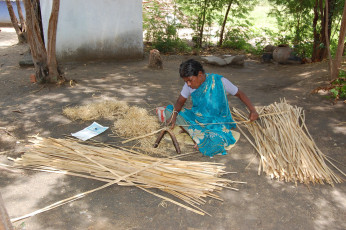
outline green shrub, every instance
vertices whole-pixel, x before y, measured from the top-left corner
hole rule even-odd
[[[153,48],[155,48],[164,53],[181,52],[187,52],[191,50],[191,48],[177,36],[177,30],[176,26],[172,25],[167,25],[167,27],[165,31],[161,31],[156,33],[154,37]]]
[[[331,96],[336,99],[346,99],[346,72],[341,70],[339,75],[337,79],[332,83],[332,89],[330,89]]]
[[[253,32],[243,28],[236,28],[227,32],[222,47],[224,48],[228,48],[238,50],[243,50],[246,52],[258,55],[262,53],[263,51],[263,40],[264,38],[260,40],[255,42],[255,46],[251,45],[249,42],[250,38],[249,34],[253,35]]]
[[[159,38],[154,42],[153,43],[153,48],[155,48],[159,50],[160,52],[164,53],[187,52],[191,51],[191,49],[185,42],[178,38],[174,39],[168,38]]]

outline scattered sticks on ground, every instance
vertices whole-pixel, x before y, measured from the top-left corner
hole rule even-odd
[[[8,135],[14,138],[16,138],[13,134],[9,133],[11,132],[7,130],[7,128],[0,127],[0,130],[2,130]]]
[[[174,158],[182,157],[184,154],[175,157],[167,158],[157,158],[126,150],[108,147],[101,147],[81,144],[75,141],[66,139],[40,138],[36,137],[32,146],[22,157],[15,160],[14,166],[19,168],[49,171],[98,180],[111,184],[115,184],[126,186],[135,186],[161,198],[199,214],[203,215],[208,213],[202,210],[199,206],[205,203],[207,197],[222,200],[215,192],[219,192],[224,188],[238,190],[230,186],[233,183],[243,183],[220,177],[223,175],[229,173],[224,171],[225,167],[223,163],[183,161]],[[149,189],[155,188],[172,195],[186,202],[189,205],[185,205],[174,200],[156,193]]]
[[[0,172],[3,171],[10,173],[21,173],[21,172],[17,170],[13,170],[11,166],[3,164],[0,163]]]
[[[260,121],[248,122],[243,123],[255,141],[253,142],[246,135],[239,125],[238,128],[254,147],[260,155],[260,162],[258,170],[259,175],[262,170],[273,178],[289,182],[298,182],[307,184],[312,183],[324,184],[325,182],[334,185],[334,183],[341,183],[342,179],[329,168],[326,161],[330,163],[344,175],[346,175],[329,161],[317,146],[310,135],[305,123],[305,114],[301,107],[294,107],[290,105],[284,99],[280,103],[276,103],[263,107],[260,111]],[[234,116],[236,120],[241,121],[247,120],[247,114],[234,108]]]

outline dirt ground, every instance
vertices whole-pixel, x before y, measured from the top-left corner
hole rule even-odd
[[[85,229],[91,230],[106,229],[185,229],[189,230],[208,229],[346,229],[346,183],[338,184],[333,187],[329,185],[307,185],[280,182],[271,179],[266,175],[257,175],[258,159],[248,165],[257,153],[245,138],[241,137],[236,146],[225,156],[205,157],[200,154],[194,155],[187,160],[221,162],[226,164],[227,170],[238,172],[229,176],[233,180],[248,182],[237,186],[239,191],[223,190],[220,195],[225,200],[222,202],[210,199],[201,207],[213,216],[200,216],[170,203],[162,204],[162,200],[136,188],[130,187],[113,186],[96,192],[74,202],[15,223],[16,229],[36,230]],[[59,138],[88,126],[91,122],[71,121],[61,114],[65,106],[81,105],[104,99],[116,99],[126,101],[130,104],[146,108],[153,113],[155,107],[174,103],[181,89],[183,82],[178,75],[178,66],[182,61],[195,56],[163,56],[164,70],[152,70],[147,67],[148,60],[147,55],[143,60],[110,62],[62,63],[66,78],[77,80],[76,86],[46,87],[31,83],[29,76],[34,73],[33,67],[21,68],[18,64],[28,47],[24,45],[16,45],[17,39],[14,31],[8,28],[0,28],[0,164],[13,164],[6,158],[21,156],[30,136],[38,134],[42,136]],[[205,65],[206,72],[218,73],[229,79],[247,94],[255,106],[265,106],[284,98],[291,104],[303,107],[306,113],[306,122],[310,132],[322,152],[333,158],[340,169],[346,172],[345,138],[346,132],[345,118],[346,104],[340,102],[334,105],[324,96],[310,93],[312,89],[326,82],[327,70],[327,63],[296,65],[286,65],[264,64],[258,61],[248,59],[243,67],[220,67]],[[11,218],[18,217],[79,193],[101,186],[102,182],[51,173],[25,171],[9,172],[0,168],[0,182],[1,194]],[[117,141],[109,130],[94,139],[105,142]],[[244,108],[241,102],[235,97],[229,96],[231,107]],[[113,125],[110,121],[100,120],[99,123],[106,126]]]

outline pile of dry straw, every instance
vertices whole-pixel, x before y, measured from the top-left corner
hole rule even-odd
[[[302,108],[290,106],[284,99],[279,103],[274,103],[268,106],[263,107],[259,112],[260,116],[260,121],[243,123],[252,136],[253,141],[250,140],[238,125],[238,129],[244,134],[260,155],[260,162],[258,170],[258,175],[262,170],[272,177],[288,182],[299,182],[307,184],[312,183],[318,183],[322,184],[326,182],[332,185],[334,183],[341,183],[342,179],[329,168],[326,161],[331,163],[323,153],[319,149],[309,133],[305,123],[305,116]],[[234,108],[234,118],[238,121],[246,121],[248,115]]]
[[[111,120],[122,118],[126,112],[129,108],[128,104],[123,101],[104,100],[102,101],[88,104],[80,106],[71,107],[67,107],[63,109],[63,114],[73,120],[81,120],[85,121],[96,120],[103,118]]]
[[[229,186],[232,183],[241,183],[220,177],[227,173],[224,171],[225,167],[222,163],[205,162],[183,161],[171,158],[156,158],[126,150],[114,148],[107,146],[102,147],[82,144],[72,140],[64,139],[42,138],[37,137],[33,142],[34,144],[22,157],[15,160],[15,166],[21,168],[47,171],[51,171],[98,180],[108,183],[107,185],[117,184],[127,186],[135,186],[159,197],[174,203],[201,215],[208,214],[198,206],[206,202],[205,198],[209,197],[221,200],[215,193],[223,188],[235,189]],[[178,198],[190,205],[189,207],[171,199],[155,193],[147,189],[157,188]]]
[[[156,116],[150,115],[146,109],[135,106],[129,106],[125,101],[105,100],[81,106],[71,107],[67,107],[63,109],[63,114],[73,120],[84,120],[82,121],[97,120],[103,118],[105,119],[114,120],[113,132],[120,137],[129,139],[141,136],[144,136],[149,133],[156,131],[161,127]],[[155,135],[151,135],[137,140],[132,147],[148,154],[152,154],[167,155],[168,153],[167,149],[174,149],[172,144],[162,142],[159,148],[154,148],[152,147],[155,141],[156,137]],[[186,138],[183,136],[177,138]]]

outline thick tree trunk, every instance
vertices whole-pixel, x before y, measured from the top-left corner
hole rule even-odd
[[[58,64],[56,58],[56,35],[58,19],[59,12],[60,0],[53,0],[51,15],[49,20],[48,35],[47,42],[48,40],[47,49],[47,57],[49,72],[48,81],[51,82],[57,82],[59,79],[60,74],[59,73],[58,68]]]
[[[19,0],[16,0],[17,9],[21,25],[21,30],[24,34],[26,31],[26,26],[24,18],[22,11],[21,5]]]
[[[56,33],[59,10],[60,0],[53,0],[51,15],[48,28],[47,49],[45,48],[40,21],[40,15],[38,15],[40,11],[37,7],[39,7],[39,3],[38,0],[25,0],[26,19],[27,27],[27,35],[36,72],[36,80],[40,83],[56,83],[60,80],[65,79],[62,77],[60,77],[60,73],[56,59]]]
[[[26,0],[24,1],[26,13],[27,36],[27,38],[30,46],[32,58],[35,66],[36,78],[37,82],[42,83],[45,79],[48,74],[47,59],[45,47],[43,42],[43,38],[41,36],[41,31],[38,22],[36,18],[35,11],[33,6],[31,0]]]
[[[16,32],[18,39],[19,43],[25,43],[26,41],[24,34],[23,34],[21,29],[19,28],[18,21],[16,17],[10,0],[6,0],[6,2],[10,17],[12,24]]]
[[[324,32],[325,30],[325,26],[327,22],[324,16],[325,9],[323,7],[323,0],[316,0],[314,8],[314,15],[315,13],[314,22],[314,41],[312,59],[313,62],[318,62],[323,60],[326,56],[326,37]],[[317,25],[318,19],[321,23],[321,28],[317,33]]]
[[[314,13],[315,15],[313,23],[314,31],[314,43],[313,48],[312,61],[321,61],[327,57],[327,37],[330,41],[332,22],[333,11],[335,7],[335,0],[328,0],[324,1],[328,4],[328,9],[325,7],[323,7],[323,0],[316,0],[314,8]],[[317,21],[320,20],[321,24],[321,28],[319,32],[318,33],[316,28],[317,24]],[[327,33],[325,32],[327,27]],[[327,17],[325,16],[328,15]]]
[[[234,0],[230,0],[227,8],[225,16],[223,22],[220,34],[219,42],[218,46],[222,46],[223,42],[223,38],[224,30],[227,20],[229,12],[231,8],[233,1]]]
[[[335,57],[335,59],[333,63],[333,68],[332,80],[337,78],[339,74],[341,65],[341,59],[343,54],[345,42],[346,30],[346,0],[345,0],[345,4],[344,6],[341,24],[339,36],[337,51]]]

